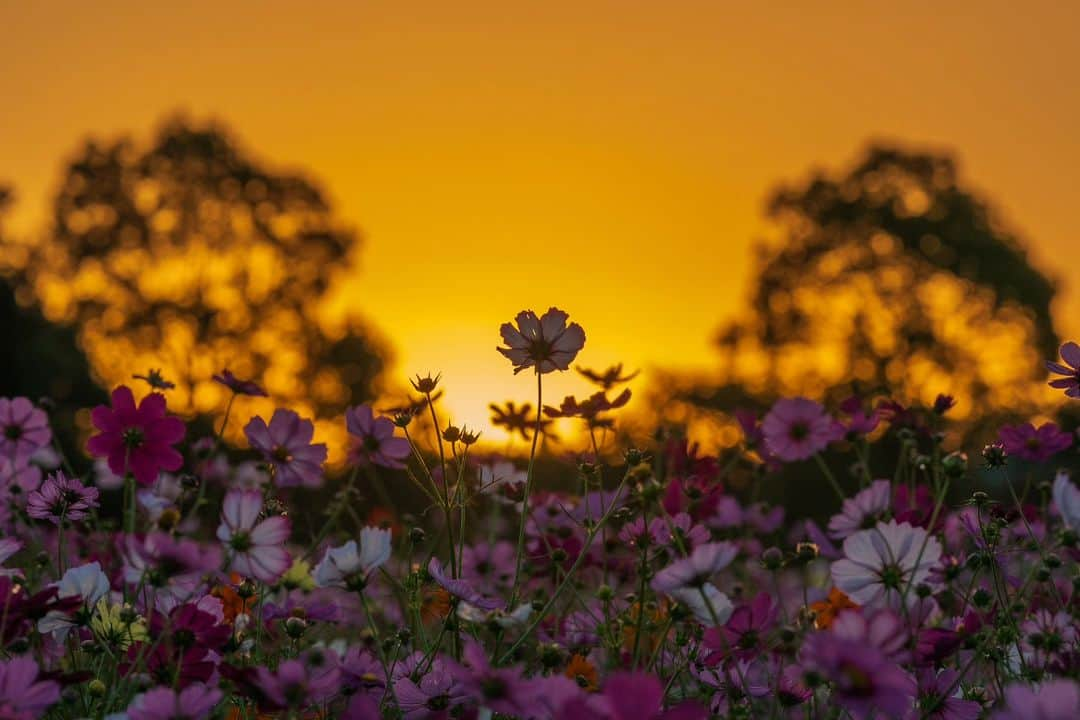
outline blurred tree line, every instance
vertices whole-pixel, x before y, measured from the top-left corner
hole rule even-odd
[[[52,206],[51,223],[39,237],[17,239],[3,235],[4,328],[35,335],[37,342],[22,345],[7,362],[19,365],[4,375],[4,393],[47,393],[58,403],[86,406],[91,386],[110,387],[157,367],[176,387],[169,395],[172,410],[209,419],[223,408],[228,392],[211,378],[225,368],[268,389],[274,402],[326,421],[341,416],[347,406],[371,399],[388,351],[353,305],[342,301],[344,287],[357,275],[361,237],[337,218],[324,193],[308,177],[267,167],[244,151],[223,127],[174,119],[165,123],[146,147],[126,136],[109,142],[86,141],[65,166]]]

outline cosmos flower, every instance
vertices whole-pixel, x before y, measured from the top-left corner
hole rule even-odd
[[[1047,422],[1036,429],[1032,424],[1028,423],[1002,427],[999,431],[999,438],[1008,454],[1033,462],[1043,462],[1072,446],[1072,434],[1062,431],[1054,422]]]
[[[231,490],[226,494],[223,504],[220,524],[217,530],[217,537],[224,544],[230,559],[229,569],[240,574],[267,583],[273,583],[287,571],[291,564],[291,557],[283,546],[290,536],[291,526],[287,517],[274,516],[258,521],[263,508],[262,494],[254,490]]]
[[[0,717],[21,720],[42,717],[48,708],[57,703],[60,698],[60,685],[52,680],[38,680],[40,670],[38,665],[34,660],[27,657],[17,657],[0,662]]]
[[[86,487],[77,478],[69,478],[60,470],[46,478],[39,489],[32,492],[28,496],[26,509],[29,516],[38,519],[47,520],[57,525],[66,520],[77,521],[87,518],[91,510],[97,507],[99,491],[94,487]]]
[[[1045,366],[1052,373],[1063,376],[1049,381],[1050,387],[1064,390],[1067,397],[1080,398],[1080,345],[1074,342],[1066,342],[1060,346],[1059,352],[1063,363],[1048,361]]]
[[[127,709],[128,720],[174,720],[178,718],[185,720],[204,720],[209,717],[224,695],[218,688],[208,687],[201,683],[193,683],[178,691],[168,687],[158,687],[136,696]]]
[[[358,440],[353,450],[352,456],[353,460],[362,464],[372,464],[394,469],[399,469],[405,466],[403,462],[412,451],[408,440],[394,436],[395,428],[393,421],[385,417],[375,418],[372,409],[369,405],[361,405],[350,408],[346,413],[346,424],[348,432]]]
[[[832,683],[831,700],[849,712],[855,720],[867,720],[884,715],[888,717],[901,717],[910,709],[915,690],[909,677],[898,665],[891,661],[877,648],[859,641],[837,636],[831,632],[819,632],[810,634],[802,648],[801,661],[805,671]]]
[[[991,716],[992,720],[1073,720],[1080,715],[1080,685],[1074,680],[1059,678],[1045,681],[1033,688],[1021,683],[1012,684],[1005,689],[1005,707],[999,710]]]
[[[336,654],[328,650],[313,650],[299,659],[287,660],[280,663],[275,672],[261,666],[257,668],[254,683],[263,694],[275,707],[283,709],[297,709],[324,702],[340,690],[342,674]]]
[[[134,586],[140,586],[154,595],[158,610],[167,610],[177,604],[187,601],[205,585],[204,577],[220,568],[222,559],[221,551],[217,545],[205,545],[187,538],[176,538],[165,532],[153,532],[142,536],[126,535],[122,548],[124,581]]]
[[[905,589],[927,581],[932,567],[937,564],[942,552],[941,544],[935,537],[929,536],[925,529],[894,521],[880,522],[873,528],[860,531],[848,537],[843,544],[844,557],[832,563],[831,571],[834,584],[854,601],[862,605],[878,606],[887,604],[891,606],[898,603]],[[914,591],[907,591],[908,601],[915,599]]]
[[[1072,482],[1067,471],[1059,471],[1056,475],[1052,492],[1054,503],[1062,517],[1065,525],[1075,530],[1080,530],[1080,492]]]
[[[322,465],[327,459],[327,447],[324,443],[312,444],[314,426],[311,420],[303,419],[295,412],[279,408],[273,413],[269,425],[260,417],[256,416],[245,426],[244,432],[251,446],[261,454],[263,459],[272,469],[275,484],[280,487],[320,487],[323,483]]]
[[[182,467],[183,457],[173,446],[183,438],[186,428],[181,420],[166,415],[166,399],[159,393],[148,394],[136,408],[132,391],[126,386],[121,386],[112,391],[111,406],[97,406],[91,413],[92,422],[99,432],[88,440],[87,448],[92,456],[107,458],[110,471],[121,476],[130,472],[138,483],[145,486],[152,485],[161,470],[174,471]]]
[[[390,558],[392,537],[391,530],[368,526],[361,530],[359,547],[354,539],[337,548],[329,548],[323,558],[314,569],[313,576],[316,585],[320,587],[362,588],[371,572],[382,566]]]
[[[485,596],[474,588],[470,581],[459,578],[455,579],[447,576],[441,563],[434,555],[429,561],[427,568],[428,573],[435,582],[453,596],[481,610],[496,610],[504,607],[506,602],[501,599]]]
[[[68,569],[57,585],[59,598],[78,598],[81,602],[83,610],[88,614],[102,598],[106,597],[110,590],[109,578],[103,573],[99,562],[93,562],[84,565]],[[51,609],[38,623],[38,630],[42,633],[57,633],[58,639],[63,640],[69,629],[83,624],[83,619],[76,614]]]
[[[417,681],[406,675],[397,679],[394,684],[394,693],[405,720],[442,720],[450,717],[453,710],[467,700],[468,696],[464,687],[458,678],[441,664],[437,663]]]
[[[15,467],[24,467],[33,454],[51,441],[52,434],[45,411],[38,408],[26,397],[9,398],[0,396],[0,456],[12,462]]]
[[[472,637],[466,637],[462,653],[463,665],[452,668],[464,695],[481,707],[493,712],[510,716],[531,717],[538,702],[539,689],[537,683],[524,677],[519,667],[493,667],[489,661],[484,647]]]
[[[678,588],[693,587],[701,587],[714,575],[729,565],[738,554],[738,547],[732,543],[724,541],[704,544],[696,547],[688,557],[676,560],[656,574],[651,584],[655,591],[668,593]]]
[[[538,374],[545,374],[557,370],[566,371],[585,343],[585,333],[578,323],[567,324],[568,314],[552,306],[541,318],[530,310],[520,312],[515,319],[517,327],[510,323],[504,323],[499,330],[507,346],[496,349],[513,363],[516,374],[532,366]]]
[[[707,626],[712,626],[727,622],[733,613],[733,604],[726,594],[720,591],[711,583],[708,582],[699,587],[677,587],[665,592],[669,597],[681,603],[692,612],[698,621]]]
[[[766,640],[765,636],[776,624],[780,609],[767,592],[759,592],[750,603],[741,605],[732,612],[726,623],[718,627],[709,628],[704,635],[703,644],[713,652],[705,658],[708,664],[715,664],[733,653],[736,657],[746,660],[756,656],[762,652]]]
[[[267,393],[263,388],[253,381],[238,379],[229,369],[225,369],[220,373],[214,375],[212,379],[230,389],[234,394],[258,397],[268,397]]]
[[[132,376],[135,379],[143,380],[152,388],[156,390],[168,390],[176,388],[174,383],[165,379],[160,369],[149,369],[145,375],[136,374]]]
[[[617,672],[608,677],[599,696],[573,698],[564,704],[556,716],[557,720],[706,720],[710,715],[703,706],[693,701],[688,701],[665,710],[663,706],[665,694],[663,685],[655,675],[642,672]]]
[[[862,490],[853,497],[845,499],[840,512],[831,518],[828,527],[830,536],[837,540],[845,538],[859,530],[872,527],[880,515],[890,509],[892,497],[891,484],[888,480],[874,480],[870,486]]]
[[[808,459],[825,448],[832,442],[842,436],[844,430],[817,402],[804,398],[779,399],[762,421],[762,429],[766,446],[770,453],[783,461],[789,462]]]
[[[623,363],[619,363],[609,367],[603,371],[598,371],[580,366],[575,366],[575,370],[583,377],[589,381],[599,386],[605,390],[609,390],[618,385],[628,382],[633,379],[639,374],[639,370],[623,374]]]

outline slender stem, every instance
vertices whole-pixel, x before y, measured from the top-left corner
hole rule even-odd
[[[837,495],[841,503],[847,499],[836,478],[819,453],[815,453],[814,458],[819,467]]]
[[[524,553],[525,535],[529,509],[529,502],[532,490],[534,477],[534,465],[538,440],[540,435],[542,418],[542,375],[537,368],[537,400],[536,419],[529,460],[520,521],[517,545],[514,580],[509,607],[513,608],[516,604],[520,587],[520,576]]]

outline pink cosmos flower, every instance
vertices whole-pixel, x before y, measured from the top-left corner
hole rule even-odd
[[[98,488],[86,487],[76,478],[68,478],[61,470],[47,477],[39,489],[30,493],[27,500],[27,513],[31,518],[48,520],[58,526],[63,520],[76,521],[85,519],[91,510],[98,507]]]
[[[0,661],[0,717],[21,720],[42,717],[47,709],[58,702],[60,698],[60,685],[52,680],[38,680],[39,668],[35,661],[27,657],[16,657],[5,661]]]
[[[394,437],[395,427],[393,421],[385,417],[375,418],[372,409],[369,405],[360,405],[349,409],[346,413],[346,424],[348,432],[359,440],[353,451],[353,460],[363,464],[368,463],[388,468],[399,469],[404,467],[404,459],[410,455],[411,448],[407,439]]]
[[[515,319],[517,327],[510,323],[504,323],[499,330],[507,347],[496,348],[515,365],[515,374],[533,366],[538,374],[545,374],[557,370],[566,371],[585,343],[585,333],[578,323],[566,324],[570,315],[552,306],[541,318],[530,310],[520,312]]]
[[[778,400],[763,420],[762,429],[767,449],[779,459],[788,462],[808,459],[843,435],[843,427],[827,414],[820,404],[804,397]]]
[[[666,592],[683,587],[699,587],[705,584],[712,576],[732,563],[738,554],[738,547],[730,542],[725,541],[703,544],[695,548],[688,557],[676,560],[655,574],[651,585],[655,591]]]
[[[491,610],[502,609],[506,602],[498,598],[485,596],[474,588],[471,582],[463,579],[455,579],[448,576],[445,572],[441,562],[434,555],[429,561],[427,569],[429,575],[436,583],[453,596],[481,610]]]
[[[843,544],[844,557],[831,565],[831,572],[835,585],[857,603],[870,606],[897,605],[907,586],[912,585],[906,596],[909,602],[917,598],[913,587],[928,580],[932,568],[938,563],[942,553],[941,543],[923,528],[893,521],[880,522],[873,528],[860,531],[848,537]]]
[[[311,420],[303,419],[295,412],[283,409],[276,409],[268,425],[261,417],[256,416],[245,426],[244,431],[251,446],[260,452],[265,462],[272,468],[275,484],[280,487],[320,487],[323,483],[322,465],[327,459],[327,446],[321,443],[312,445],[314,427]]]
[[[844,500],[841,512],[831,518],[828,527],[829,535],[837,540],[845,538],[859,530],[871,527],[875,524],[879,516],[890,508],[892,499],[891,484],[888,480],[879,479],[872,482],[870,486],[862,490],[853,497]]]
[[[1002,427],[999,431],[999,438],[1008,454],[1033,462],[1043,462],[1072,446],[1072,434],[1062,431],[1054,422],[1047,422],[1036,429],[1032,424],[1028,423]]]
[[[1080,398],[1080,345],[1074,342],[1067,342],[1060,346],[1059,352],[1064,363],[1049,361],[1045,364],[1048,370],[1063,377],[1048,381],[1051,388],[1064,389],[1067,397]]]
[[[221,523],[217,530],[217,537],[225,545],[230,557],[230,570],[266,583],[273,583],[288,570],[291,563],[291,556],[282,546],[290,537],[291,525],[287,518],[280,516],[269,517],[259,522],[259,516],[263,509],[262,494],[256,490],[232,490],[225,497],[222,510]]]
[[[179,717],[188,720],[202,720],[207,719],[223,697],[223,693],[217,688],[208,687],[201,683],[194,683],[179,691],[166,687],[158,687],[137,696],[127,708],[127,717],[131,720],[174,720]]]
[[[663,706],[665,694],[663,685],[655,675],[642,672],[619,672],[608,677],[599,696],[573,698],[564,704],[556,716],[557,720],[706,720],[710,714],[701,704],[694,701],[687,701],[665,710]]]
[[[907,673],[889,659],[876,647],[827,632],[819,632],[810,634],[803,647],[801,659],[804,669],[832,683],[831,701],[849,712],[855,720],[868,720],[881,717],[901,717],[910,709],[915,689]]]
[[[342,674],[336,654],[329,650],[314,650],[296,660],[287,660],[279,664],[275,673],[264,667],[256,668],[255,683],[269,701],[279,708],[296,710],[325,702],[340,690]]]
[[[465,688],[453,674],[443,667],[442,663],[436,662],[431,669],[417,681],[406,675],[396,680],[394,684],[394,693],[405,720],[440,720],[451,717],[451,711],[467,699]]]
[[[92,456],[107,458],[110,470],[118,476],[130,472],[138,483],[147,486],[153,484],[161,470],[172,471],[179,470],[184,458],[173,446],[183,438],[186,428],[181,420],[166,415],[166,401],[164,396],[158,393],[147,395],[136,408],[132,391],[126,386],[120,386],[113,391],[111,399],[112,407],[98,406],[91,413],[92,422],[100,432],[87,441],[87,448]]]
[[[30,400],[24,397],[8,398],[3,396],[0,400],[0,457],[6,458],[16,467],[23,467],[38,449],[50,442],[52,435],[47,416],[44,411],[34,406]]]
[[[917,692],[916,705],[905,715],[905,720],[979,720],[983,707],[978,702],[962,699],[958,691],[961,676],[956,670],[946,669],[939,671],[932,668],[920,668],[916,674],[916,686]]]

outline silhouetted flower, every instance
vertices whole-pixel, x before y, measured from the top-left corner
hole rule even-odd
[[[256,416],[245,426],[244,431],[251,446],[260,452],[264,461],[273,469],[274,483],[280,487],[320,487],[323,483],[322,465],[327,459],[327,447],[324,443],[312,444],[314,429],[313,423],[290,410],[278,409],[272,415],[269,425],[260,417]]]
[[[164,378],[160,369],[149,369],[146,375],[141,375],[137,374],[133,375],[133,379],[139,379],[144,381],[156,390],[167,390],[175,388],[175,383],[169,381]]]
[[[46,478],[39,489],[30,493],[27,499],[27,512],[30,517],[49,521],[58,525],[64,520],[77,521],[85,519],[91,510],[97,507],[99,491],[94,487],[86,487],[77,478],[69,478],[60,470]]]
[[[579,366],[575,366],[577,372],[591,382],[600,386],[606,391],[611,389],[617,385],[628,382],[637,376],[640,371],[636,370],[623,376],[623,364],[619,363],[601,372]]]
[[[1052,373],[1065,376],[1048,381],[1051,388],[1064,389],[1067,396],[1080,399],[1080,345],[1074,342],[1066,342],[1060,346],[1059,352],[1064,363],[1049,361],[1045,364],[1047,368]]]
[[[253,381],[239,379],[230,370],[226,369],[220,373],[213,375],[213,380],[229,388],[234,394],[259,397],[265,397],[269,395],[262,387]]]
[[[510,323],[504,323],[499,330],[507,347],[496,348],[515,365],[515,374],[532,366],[539,375],[557,370],[566,371],[585,343],[585,333],[578,323],[567,324],[568,314],[552,306],[541,318],[530,310],[520,312],[515,319],[517,327]]]
[[[117,475],[131,474],[140,485],[152,485],[161,470],[174,471],[183,465],[183,456],[171,446],[183,439],[185,427],[181,420],[166,415],[166,401],[163,395],[155,393],[145,396],[136,409],[132,390],[126,386],[120,386],[113,391],[111,398],[112,407],[100,405],[91,412],[91,418],[99,433],[88,440],[87,449],[94,456],[107,458],[109,469]]]

